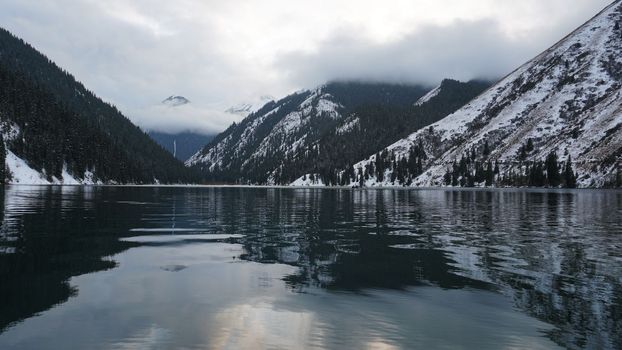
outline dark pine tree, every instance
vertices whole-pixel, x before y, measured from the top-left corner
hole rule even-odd
[[[561,181],[561,177],[559,171],[558,157],[555,151],[552,151],[547,157],[545,163],[547,178],[548,185],[552,187],[559,187]]]
[[[564,167],[564,175],[563,173],[564,181],[564,186],[567,188],[576,188],[576,176],[573,169],[572,164],[572,160],[570,155],[568,155],[568,157]]]

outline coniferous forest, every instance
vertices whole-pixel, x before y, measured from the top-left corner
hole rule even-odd
[[[102,101],[75,79],[33,48],[4,29],[0,29],[0,116],[2,123],[2,132],[8,149],[17,156],[28,161],[30,167],[43,173],[49,180],[62,178],[63,167],[75,178],[82,179],[86,171],[93,174],[93,180],[108,183],[184,183],[196,181],[196,177],[169,153],[150,139],[142,130],[133,124],[113,106]]]
[[[577,180],[570,154],[560,160],[555,152],[548,154],[545,159],[528,161],[524,160],[508,163],[490,160],[482,162],[479,157],[489,155],[489,150],[486,143],[481,155],[475,149],[471,149],[449,167],[444,177],[444,186],[453,187],[527,187],[576,188]],[[410,147],[407,156],[399,156],[392,152],[385,150],[374,155],[373,161],[369,162],[363,167],[356,169],[351,166],[340,172],[334,172],[330,177],[320,173],[311,175],[319,178],[311,179],[330,185],[349,186],[353,184],[359,187],[365,187],[365,182],[372,178],[379,182],[386,182],[401,186],[411,186],[414,179],[423,174],[426,162],[429,158],[422,144],[417,144]],[[617,187],[620,185],[612,184]]]

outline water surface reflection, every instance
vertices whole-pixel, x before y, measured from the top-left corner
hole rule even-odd
[[[622,348],[622,192],[605,191],[481,191],[399,190],[365,191],[302,189],[80,187],[6,187],[3,197],[2,230],[0,234],[0,333],[0,347],[37,348],[67,348],[69,343],[82,348],[253,348],[259,345],[269,348],[407,348],[450,347],[473,348]]]

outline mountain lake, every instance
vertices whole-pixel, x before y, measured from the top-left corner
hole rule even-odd
[[[2,191],[0,245],[0,349],[500,349],[622,349],[622,191],[597,190],[309,189],[296,188],[7,186]]]

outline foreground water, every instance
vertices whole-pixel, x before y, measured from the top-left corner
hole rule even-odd
[[[0,198],[3,212],[0,239],[0,349],[279,349],[314,348],[391,349],[470,348],[477,349],[622,348],[622,192],[608,191],[547,192],[543,191],[341,190],[299,189],[77,187],[6,187]]]

